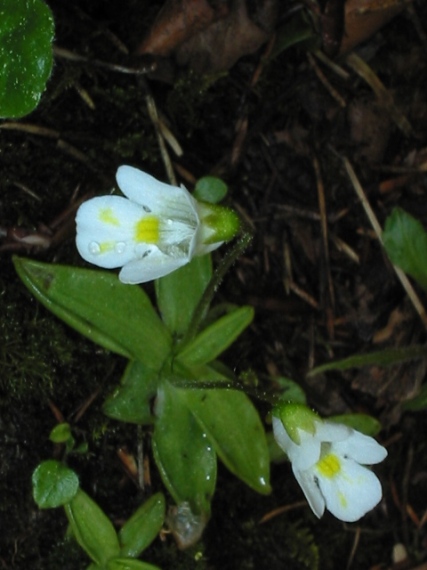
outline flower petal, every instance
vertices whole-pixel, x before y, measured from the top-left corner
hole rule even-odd
[[[300,446],[294,443],[289,436],[280,418],[273,416],[272,419],[272,424],[274,436],[277,443],[281,448],[287,455],[291,462],[300,451]]]
[[[346,425],[327,421],[323,421],[319,422],[315,422],[316,430],[315,437],[324,442],[334,442],[343,441],[347,439],[351,434],[353,430]]]
[[[104,196],[91,199],[83,203],[78,210],[76,217],[77,230],[76,245],[80,254],[86,261],[105,268],[113,268],[122,266],[135,258],[134,245],[134,226],[146,214],[141,206],[119,196]]]
[[[341,469],[339,473],[332,477],[326,477],[316,472],[319,487],[326,503],[326,508],[337,518],[346,522],[354,522],[358,520],[377,505],[380,501],[382,496],[382,491],[380,483],[376,475],[367,468],[350,459],[340,457]]]
[[[316,483],[312,470],[300,471],[293,469],[294,474],[308,502],[311,509],[318,518],[321,518],[325,509],[325,500],[319,488]]]
[[[374,439],[352,429],[351,435],[346,440],[334,443],[332,446],[334,453],[350,458],[358,462],[358,463],[368,465],[378,463],[384,460],[387,455],[387,450]]]
[[[287,432],[281,420],[273,415],[272,419],[274,435],[278,444],[286,453],[293,466],[297,470],[305,470],[313,466],[318,460],[320,456],[321,444],[316,438],[304,431],[299,430],[301,444],[299,445],[292,441]]]
[[[186,222],[189,221],[192,226],[197,227],[199,219],[196,208],[196,203],[194,199],[184,187],[176,187],[162,182],[142,171],[130,166],[124,165],[118,168],[116,175],[117,182],[120,188],[127,198],[141,205],[150,211],[169,218]]]
[[[174,271],[189,262],[189,257],[174,257],[166,254],[161,251],[155,246],[147,246],[147,250],[142,258],[131,261],[123,267],[119,274],[120,281],[127,284],[133,284],[144,283],[164,276]]]

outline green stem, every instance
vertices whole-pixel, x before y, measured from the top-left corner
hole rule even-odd
[[[228,270],[248,246],[253,236],[249,231],[244,230],[233,246],[227,252],[213,273],[212,277],[196,307],[187,330],[180,344],[180,348],[195,337],[201,324],[207,312],[211,302],[220,284]]]

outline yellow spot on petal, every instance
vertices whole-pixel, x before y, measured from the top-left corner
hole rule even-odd
[[[100,247],[99,253],[105,253],[114,249],[115,245],[115,242],[102,242],[100,243],[99,244],[99,249]]]
[[[340,472],[341,468],[340,460],[336,455],[332,454],[328,454],[321,458],[317,464],[316,467],[319,473],[323,476],[328,478],[332,478]]]
[[[118,218],[114,215],[112,208],[102,208],[99,212],[99,217],[100,221],[106,224],[112,225],[115,226],[120,226],[120,222]]]
[[[344,508],[346,508],[348,506],[348,502],[347,499],[343,493],[339,492],[338,497],[338,501],[339,499],[340,505]]]
[[[156,244],[159,240],[159,219],[154,216],[143,216],[135,225],[134,240],[139,243],[139,242]]]

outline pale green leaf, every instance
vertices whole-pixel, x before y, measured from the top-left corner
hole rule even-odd
[[[40,508],[55,508],[63,505],[71,501],[78,491],[79,485],[79,481],[75,472],[60,462],[53,460],[48,460],[41,463],[35,470],[32,476],[33,494],[34,500]]]
[[[96,564],[103,565],[112,558],[120,555],[120,549],[117,535],[111,522],[98,505],[85,493],[80,489],[71,501],[65,507],[65,511],[70,524],[71,529],[78,543],[88,555]]]
[[[120,552],[121,556],[138,557],[151,543],[159,533],[164,522],[165,514],[165,499],[162,493],[157,493],[151,497],[128,519],[119,532],[119,540],[121,548]]]
[[[181,364],[190,368],[200,366],[210,362],[228,348],[253,320],[254,311],[252,307],[246,306],[234,310],[216,321],[207,327],[178,352],[177,359]]]
[[[166,486],[176,503],[189,502],[194,513],[204,515],[208,519],[210,512],[210,502],[215,490],[217,458],[211,443],[206,434],[201,428],[183,400],[180,391],[167,381],[163,380],[158,393],[155,410],[156,418],[152,442],[155,461]]]
[[[22,281],[39,301],[57,316],[81,333],[100,345],[121,355],[139,360],[148,368],[159,369],[170,352],[171,342],[170,335],[153,308],[148,297],[140,286],[122,284],[114,273],[45,263],[34,260],[14,257],[15,267]]]

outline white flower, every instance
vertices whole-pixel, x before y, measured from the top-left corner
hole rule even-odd
[[[374,473],[364,466],[381,462],[387,455],[387,451],[373,439],[344,425],[320,420],[312,422],[312,429],[307,431],[298,428],[293,432],[294,436],[292,440],[280,419],[273,416],[273,428],[276,441],[289,457],[294,474],[305,495],[310,506],[316,516],[320,518],[326,509],[339,519],[346,522],[355,522],[378,504],[382,496],[381,484]]]
[[[128,166],[120,166],[116,175],[118,184],[126,198],[114,195],[97,197],[84,202],[78,210],[76,217],[77,230],[76,245],[81,256],[87,261],[103,268],[123,267],[119,275],[121,282],[133,284],[146,282],[164,276],[189,262],[193,256],[206,254],[220,246],[224,241],[234,236],[238,229],[238,220],[235,213],[221,206],[199,202],[193,198],[185,188],[170,186],[135,168]]]

